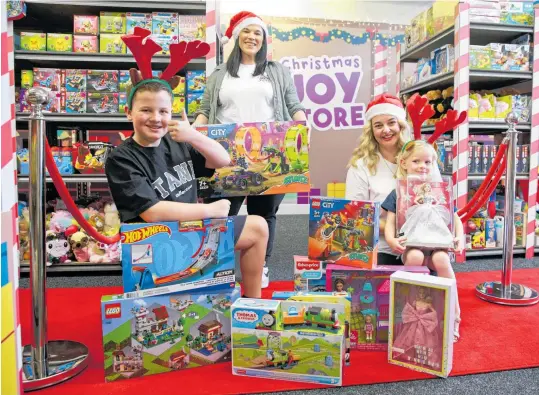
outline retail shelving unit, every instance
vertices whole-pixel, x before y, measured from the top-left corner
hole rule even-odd
[[[455,110],[466,112],[469,108],[469,93],[471,89],[495,89],[514,85],[518,83],[527,83],[532,96],[531,123],[521,124],[516,128],[529,136],[530,143],[529,158],[530,171],[526,174],[517,174],[517,180],[528,180],[529,188],[527,199],[528,205],[526,235],[526,247],[514,249],[515,253],[524,254],[530,260],[539,250],[535,245],[535,217],[537,198],[537,170],[539,158],[539,116],[539,60],[530,65],[533,71],[525,72],[514,71],[474,70],[469,67],[469,46],[508,42],[512,39],[526,33],[534,36],[533,49],[534,54],[539,54],[539,9],[535,9],[535,21],[533,26],[524,26],[469,22],[469,4],[461,2],[456,6],[455,25],[439,33],[427,41],[408,49],[403,53],[397,52],[397,84],[401,83],[402,62],[415,62],[422,57],[430,57],[431,50],[453,43],[455,51],[455,71],[440,74],[409,87],[397,87],[400,94],[423,93],[429,90],[446,88],[453,85],[455,89],[454,94]],[[470,134],[501,133],[508,129],[505,123],[473,121],[468,120],[453,131],[453,171],[454,195],[458,209],[465,206],[468,201],[468,180],[483,180],[486,176],[478,174],[468,175],[469,139]],[[502,248],[467,250],[466,256],[484,256],[501,255]],[[424,133],[432,133],[435,128],[431,126],[422,128]]]
[[[137,12],[170,11],[177,12],[181,15],[204,15],[209,16],[207,33],[209,42],[214,48],[207,57],[194,59],[184,68],[188,70],[208,70],[208,64],[215,64],[215,41],[216,5],[215,0],[188,1],[164,0],[154,2],[137,0],[121,1],[38,0],[27,0],[27,16],[14,23],[15,32],[28,30],[32,31],[41,30],[47,32],[72,32],[74,14],[89,15],[98,15],[100,11],[130,11]],[[15,80],[19,81],[20,70],[35,67],[113,69],[121,70],[137,66],[132,55],[113,55],[97,53],[72,53],[14,50],[15,68]],[[77,126],[88,128],[101,128],[124,130],[129,122],[123,113],[113,114],[73,114],[52,113],[44,115],[48,125],[55,128],[62,125]],[[89,273],[93,272],[118,273],[121,269],[121,264],[95,264],[82,262],[74,264],[58,264],[47,268],[48,273]],[[106,175],[64,175],[64,183],[71,185],[84,186],[83,190],[90,190],[92,183],[107,184]],[[163,70],[169,63],[169,56],[153,56],[152,67],[156,70]],[[26,129],[29,113],[16,113],[17,129]],[[18,182],[22,186],[28,183],[28,176],[18,176]],[[22,262],[20,273],[28,273],[29,269],[27,262]],[[47,177],[46,182],[52,182],[51,178]],[[194,119],[191,115],[190,122]]]

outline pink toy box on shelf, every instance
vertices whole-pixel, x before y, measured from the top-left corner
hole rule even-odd
[[[401,270],[413,273],[428,275],[430,270],[424,266],[379,266],[374,270],[357,269],[346,266],[330,264],[326,268],[326,291],[347,292],[351,295],[350,332],[350,348],[365,351],[387,351],[389,321],[390,276],[395,272]]]
[[[452,279],[421,275],[399,271],[391,275],[388,353],[389,363],[446,378],[452,370],[453,350],[453,336],[455,315],[456,289],[456,282]]]

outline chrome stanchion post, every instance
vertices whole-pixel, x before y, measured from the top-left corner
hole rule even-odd
[[[509,140],[506,154],[507,156],[505,199],[504,233],[503,248],[503,264],[501,282],[487,282],[477,285],[476,290],[476,295],[480,298],[489,302],[506,305],[517,306],[525,306],[534,304],[539,302],[539,295],[537,291],[526,286],[512,283],[512,277],[514,238],[515,234],[514,225],[514,204],[516,185],[516,149],[518,134],[516,127],[518,119],[515,113],[509,113],[505,121],[509,126],[507,136]]]
[[[31,254],[30,259],[30,270],[32,326],[32,343],[23,348],[23,387],[25,392],[50,386],[66,380],[81,372],[87,366],[88,358],[88,349],[82,344],[70,341],[47,341],[46,277],[45,232],[45,139],[46,123],[42,113],[42,105],[48,101],[48,91],[43,88],[31,88],[27,99],[32,108],[29,123],[29,210],[30,230],[29,234]]]

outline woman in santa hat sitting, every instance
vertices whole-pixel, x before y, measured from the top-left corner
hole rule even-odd
[[[288,69],[279,63],[267,60],[267,27],[261,18],[250,12],[242,11],[231,18],[230,24],[221,42],[225,44],[230,38],[236,42],[226,63],[217,66],[215,70],[209,77],[201,105],[196,114],[195,125],[211,124],[284,121],[306,121],[305,109],[300,103],[292,77]],[[264,195],[262,196],[250,196],[247,201],[247,210],[250,215],[258,215],[265,218],[269,227],[269,237],[266,255],[266,264],[271,255],[276,225],[276,214],[284,195]],[[245,197],[227,198],[232,202],[229,215],[237,215]],[[268,268],[264,267],[262,287],[267,287],[269,282]]]

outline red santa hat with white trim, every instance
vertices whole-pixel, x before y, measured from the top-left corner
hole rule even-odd
[[[368,104],[366,113],[365,114],[365,120],[368,121],[372,120],[373,117],[380,115],[389,115],[393,116],[399,120],[406,122],[406,112],[403,105],[400,100],[396,97],[389,94],[385,93],[373,100]]]
[[[268,33],[267,26],[260,17],[255,14],[251,12],[245,11],[241,11],[235,15],[231,18],[229,26],[224,35],[221,39],[221,42],[224,46],[231,38],[237,39],[241,30],[248,26],[253,24],[261,27],[264,31],[267,37]]]

